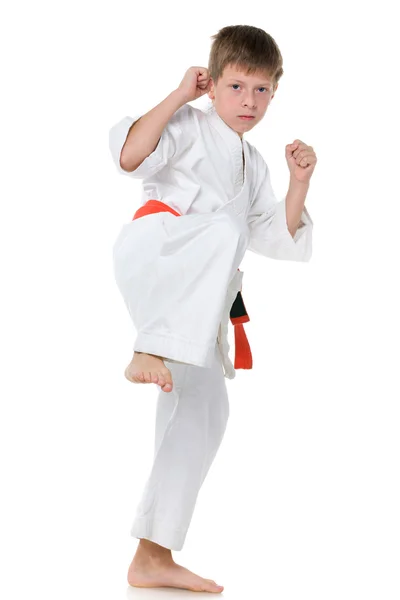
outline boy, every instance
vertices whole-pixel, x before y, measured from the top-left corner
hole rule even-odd
[[[211,580],[200,577],[174,562],[171,551],[182,549],[199,491],[223,438],[229,414],[229,406],[225,378],[234,378],[235,372],[228,355],[227,329],[233,304],[241,289],[242,275],[238,268],[247,248],[272,259],[308,261],[312,253],[312,222],[304,203],[316,159],[313,149],[299,140],[285,147],[291,183],[286,198],[278,202],[273,194],[268,167],[255,147],[243,140],[243,135],[261,121],[274,95],[283,72],[281,54],[273,38],[261,29],[250,26],[231,26],[221,29],[214,38],[208,68],[190,67],[178,88],[144,116],[126,117],[110,130],[110,148],[117,170],[122,174],[143,179],[142,207],[131,222],[124,225],[113,248],[115,278],[138,334],[135,342],[133,358],[124,375],[134,383],[157,383],[160,387],[157,406],[154,463],[130,533],[141,540],[128,571],[128,584],[140,587],[167,586],[218,593],[224,589]],[[212,101],[211,109],[202,111],[187,104],[206,93]]]

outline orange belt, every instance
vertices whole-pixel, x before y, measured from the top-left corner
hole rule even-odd
[[[235,350],[234,369],[252,369],[252,355],[249,343],[244,330],[243,323],[250,321],[250,319],[245,308],[241,293],[239,291],[230,311],[230,320],[234,326]],[[135,212],[132,220],[142,217],[146,215],[161,212],[170,212],[176,216],[182,215],[166,204],[157,200],[149,200]]]

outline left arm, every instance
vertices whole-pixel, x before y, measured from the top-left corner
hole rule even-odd
[[[288,144],[285,149],[286,158],[290,173],[290,182],[288,192],[285,199],[277,201],[272,188],[268,166],[257,150],[257,185],[255,191],[255,198],[251,203],[247,219],[250,232],[250,240],[248,248],[256,253],[276,259],[300,261],[305,262],[310,260],[312,253],[312,236],[313,222],[304,204],[309,187],[309,182],[317,161],[316,155],[312,147],[307,145],[300,140],[295,140],[293,144]]]
[[[312,253],[312,234],[313,222],[304,204],[307,186],[297,186],[292,180],[286,197],[278,201],[272,187],[269,169],[261,155],[257,151],[256,158],[256,186],[247,217],[247,224],[249,228],[250,237],[248,245],[248,249],[253,252],[272,259],[306,262],[310,260]]]

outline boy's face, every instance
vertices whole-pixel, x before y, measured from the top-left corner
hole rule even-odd
[[[211,78],[211,87],[208,93],[209,98],[213,100],[213,104],[218,114],[228,126],[232,128],[242,138],[244,133],[251,130],[264,116],[269,104],[273,97],[278,86],[274,89],[270,77],[261,71],[249,76],[233,65],[228,65],[215,86]],[[241,119],[240,115],[252,115],[254,119]]]

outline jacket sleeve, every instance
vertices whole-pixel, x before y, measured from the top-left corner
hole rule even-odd
[[[251,204],[247,219],[250,235],[248,249],[258,254],[274,259],[308,262],[312,255],[312,238],[313,222],[305,206],[301,215],[301,220],[293,238],[289,231],[286,219],[286,198],[277,201],[272,187],[269,169],[261,155],[257,152],[258,156],[257,163],[257,183],[255,189],[255,196]]]
[[[152,153],[144,159],[142,163],[133,172],[125,171],[120,165],[120,155],[128,134],[130,128],[143,114],[138,114],[132,117],[126,116],[112,127],[109,132],[109,148],[115,165],[117,170],[120,174],[127,175],[134,178],[143,179],[153,175],[159,171],[169,163],[172,159],[176,159],[184,151],[191,141],[191,136],[187,134],[190,117],[190,106],[186,104],[177,110],[168,122],[164,129],[156,147]]]

